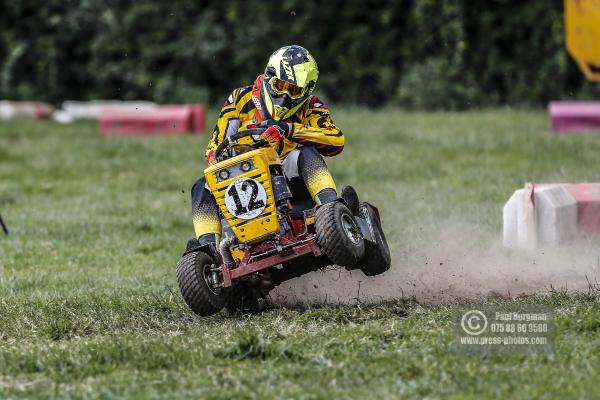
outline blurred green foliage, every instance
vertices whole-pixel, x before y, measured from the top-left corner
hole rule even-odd
[[[155,0],[0,0],[0,98],[41,100],[59,102],[65,99],[116,98],[127,99],[149,99],[161,102],[219,102],[235,87],[249,84],[262,70],[270,53],[277,48],[292,43],[303,45],[313,53],[321,68],[320,93],[330,101],[379,106],[390,103],[409,108],[436,109],[459,109],[500,105],[536,106],[554,98],[593,96],[593,85],[585,81],[565,51],[562,1],[491,0],[487,1],[384,0],[310,2],[298,0],[264,1],[171,0],[167,2]]]

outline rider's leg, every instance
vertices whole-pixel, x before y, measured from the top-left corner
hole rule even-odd
[[[316,204],[322,204],[334,201],[337,197],[336,187],[332,176],[323,158],[313,146],[302,146],[292,151],[288,156],[284,162],[284,174],[290,179],[295,176],[299,176],[303,179],[306,186],[311,197]]]
[[[206,186],[206,179],[203,177],[196,181],[192,188],[192,215],[194,228],[196,237],[201,245],[208,242],[217,243],[217,236],[221,234],[221,222],[220,220],[218,206],[214,197],[210,191]]]

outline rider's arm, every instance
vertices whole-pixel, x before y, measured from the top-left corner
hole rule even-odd
[[[325,156],[333,156],[342,152],[344,145],[344,136],[340,129],[334,124],[331,118],[328,107],[314,96],[308,100],[308,107],[301,123],[294,123],[293,126],[292,140],[299,143],[313,144],[320,153]]]
[[[208,144],[205,154],[205,160],[208,162],[209,157],[223,140],[228,130],[236,130],[239,126],[239,113],[236,106],[239,89],[235,89],[229,96],[225,102],[222,108],[211,138]]]

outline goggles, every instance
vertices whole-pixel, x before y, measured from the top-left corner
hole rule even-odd
[[[304,89],[298,86],[279,79],[276,77],[272,77],[269,81],[269,83],[274,92],[278,94],[287,94],[290,98],[295,99],[302,97],[305,91]]]

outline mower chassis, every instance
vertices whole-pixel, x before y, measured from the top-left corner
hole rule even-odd
[[[313,234],[309,234],[295,242],[283,237],[282,237],[278,246],[272,246],[272,241],[258,245],[254,252],[248,252],[240,262],[236,268],[231,269],[224,264],[222,266],[223,287],[231,287],[233,279],[234,280],[274,266],[280,264],[285,263],[306,255],[311,254],[318,258],[322,253]]]

